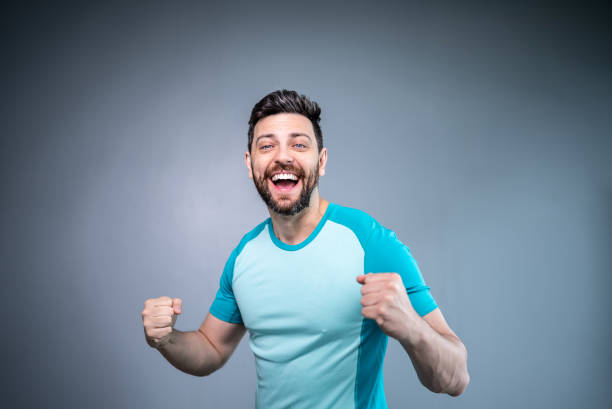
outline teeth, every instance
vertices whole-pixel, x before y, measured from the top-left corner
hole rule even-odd
[[[283,180],[288,180],[286,179],[297,181],[297,176],[293,174],[287,173],[279,173],[281,174],[276,174],[272,177],[272,181]]]

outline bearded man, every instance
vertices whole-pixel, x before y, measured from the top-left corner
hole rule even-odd
[[[247,150],[244,157],[249,176],[268,208],[270,216],[243,237],[228,259],[220,279],[220,286],[206,318],[198,330],[185,332],[174,329],[176,318],[182,311],[181,298],[161,297],[147,300],[142,314],[146,340],[179,370],[198,376],[205,376],[222,367],[231,355],[247,330],[255,358],[257,374],[256,408],[386,408],[382,374],[383,361],[389,336],[396,339],[409,355],[421,383],[433,392],[459,396],[469,384],[466,348],[446,322],[409,250],[394,234],[365,212],[331,203],[319,196],[318,179],[325,174],[327,151],[323,145],[319,104],[294,91],[280,90],[268,94],[254,106],[249,122]]]

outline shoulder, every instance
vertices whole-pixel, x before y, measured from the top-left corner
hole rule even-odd
[[[329,220],[342,225],[352,230],[359,240],[364,249],[367,247],[368,243],[378,229],[384,228],[377,220],[368,213],[362,210],[331,203],[332,208],[329,215]]]
[[[264,230],[268,223],[268,218],[255,227],[250,231],[243,236],[238,244],[232,251],[226,261],[223,272],[223,276],[231,281],[235,264],[238,257],[242,251],[249,242],[255,238]]]
[[[384,247],[393,246],[406,247],[398,238],[393,230],[387,228],[383,225],[367,212],[357,209],[335,204],[329,218],[333,221],[344,225],[353,231],[359,239],[364,249],[368,248],[373,249]]]
[[[260,223],[242,237],[238,244],[234,249],[231,254],[230,258],[236,258],[248,243],[259,235],[265,229],[269,222],[269,218]]]

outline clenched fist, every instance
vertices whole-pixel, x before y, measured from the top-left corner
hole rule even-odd
[[[407,335],[411,330],[415,321],[419,317],[412,305],[410,301],[400,275],[396,273],[370,273],[365,275],[361,275],[357,277],[357,281],[362,284],[361,291],[362,296],[361,300],[362,310],[362,315],[366,318],[375,320],[383,332],[392,337],[399,340]]]
[[[160,297],[161,298],[146,299],[142,313],[145,336],[147,343],[154,348],[158,348],[162,346],[168,341],[173,329],[177,316],[181,313],[182,307],[182,300],[178,298]]]

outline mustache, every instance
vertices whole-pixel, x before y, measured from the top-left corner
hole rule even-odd
[[[278,172],[281,171],[285,171],[293,173],[299,178],[305,177],[305,173],[302,169],[291,166],[277,166],[265,172],[264,177],[266,179],[272,177],[273,174]]]

